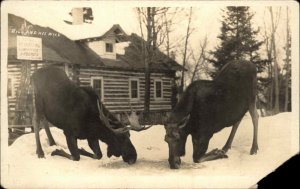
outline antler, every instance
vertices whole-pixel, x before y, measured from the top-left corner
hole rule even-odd
[[[126,132],[130,130],[130,129],[126,127],[116,128],[116,129],[112,127],[110,123],[116,123],[115,121],[108,119],[108,117],[104,115],[103,108],[101,108],[102,104],[101,105],[98,99],[97,101],[97,108],[98,106],[100,120],[102,120],[107,128],[108,128],[112,131],[117,134],[121,134]]]
[[[138,117],[136,113],[137,112],[131,112],[130,116],[128,116],[127,112],[126,115],[129,121],[130,125],[126,127],[130,129],[130,130],[137,131],[139,132],[140,131],[146,130],[153,126],[153,125],[146,126],[144,125],[140,125],[139,120],[138,122]]]
[[[146,130],[153,126],[153,125],[146,126],[144,125],[140,125],[138,118],[139,120],[139,118],[136,113],[132,108],[131,103],[129,103],[130,105],[131,112],[130,116],[128,116],[127,112],[126,115],[130,124],[130,125],[126,127],[130,129],[130,130],[139,131],[137,132],[141,131]]]
[[[126,114],[126,115],[129,121],[130,125],[128,126],[123,125],[121,122],[117,121],[111,120],[108,115],[104,115],[102,104],[97,99],[97,108],[98,106],[100,120],[102,120],[105,126],[115,133],[117,134],[121,134],[130,131],[128,130],[139,131],[137,132],[141,131],[146,130],[153,126],[154,125],[146,126],[141,126],[139,122],[138,117],[135,111],[134,112],[132,108],[130,103],[131,113],[129,117],[127,113]],[[111,124],[115,125],[116,124],[121,124],[122,126],[123,127],[117,128],[113,128]]]

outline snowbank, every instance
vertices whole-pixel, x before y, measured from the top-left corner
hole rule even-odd
[[[138,154],[138,159],[136,164],[130,166],[124,163],[121,158],[112,158],[108,159],[106,156],[106,145],[103,143],[100,144],[104,157],[100,160],[95,160],[82,156],[79,162],[71,161],[62,157],[50,155],[53,150],[59,148],[68,151],[62,131],[56,128],[50,128],[58,146],[49,147],[44,129],[40,132],[42,145],[46,158],[44,159],[38,159],[35,153],[35,143],[34,134],[25,135],[16,140],[8,149],[6,161],[2,161],[2,185],[9,188],[65,188],[69,187],[73,188],[130,187],[135,187],[139,188],[144,187],[153,188],[172,187],[189,188],[193,187],[208,188],[248,188],[277,167],[297,152],[291,145],[299,144],[292,141],[292,135],[299,132],[298,124],[292,124],[292,113],[284,113],[270,117],[260,118],[259,123],[259,151],[257,155],[249,155],[252,142],[252,123],[249,116],[245,116],[237,132],[232,148],[228,153],[229,158],[197,164],[192,162],[192,146],[190,137],[188,138],[186,156],[182,158],[182,165],[180,170],[170,170],[168,163],[168,150],[167,143],[164,142],[164,136],[165,132],[163,126],[158,125],[146,131],[137,133],[131,131],[131,139],[137,150]],[[214,148],[221,148],[225,143],[230,132],[230,128],[225,128],[214,136],[210,143],[208,151]],[[79,146],[91,151],[88,146],[86,141],[79,141]]]

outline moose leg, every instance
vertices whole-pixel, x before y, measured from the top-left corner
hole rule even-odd
[[[201,157],[205,154],[208,148],[209,142],[209,141],[211,137],[201,136],[197,136],[195,133],[193,136],[192,134],[193,151],[193,161],[196,163],[200,163],[201,161],[200,162]]]
[[[56,145],[56,144],[52,135],[49,128],[49,124],[47,120],[44,119],[43,122],[44,122],[44,126],[48,139],[49,145],[51,146]]]
[[[81,155],[82,155],[92,158],[94,158],[94,154],[91,153],[87,151],[83,148],[79,149],[80,156]]]
[[[225,153],[225,151],[217,149],[213,149],[213,150],[207,153],[200,158],[199,162],[202,162],[214,160],[224,158],[228,158],[228,157]]]
[[[65,150],[57,149],[55,150],[51,153],[51,156],[56,156],[54,155],[65,157],[71,160],[72,160],[72,156],[64,151]]]
[[[90,157],[94,159],[101,159],[102,157],[102,153],[100,148],[99,141],[96,139],[88,139],[88,143],[90,148],[91,148],[94,153],[95,154],[90,153],[83,149],[84,148],[79,149],[80,154],[86,156]]]
[[[80,156],[77,144],[77,139],[73,136],[66,136],[67,142],[68,147],[72,156],[72,160],[77,161],[81,160],[80,159]]]
[[[179,144],[179,156],[184,156],[185,154],[185,148],[186,142],[188,135],[189,134],[183,133],[185,134],[182,134],[180,139],[179,142],[178,146]]]
[[[226,143],[222,149],[225,153],[230,149],[234,138],[236,132],[241,121],[241,120],[239,121],[232,126],[232,129],[228,139]]]
[[[251,155],[256,154],[258,150],[258,145],[257,141],[258,133],[258,118],[259,118],[256,107],[255,100],[253,101],[255,102],[250,103],[249,107],[249,111],[252,119],[253,125],[253,139],[252,146],[250,152]]]
[[[38,112],[40,112],[37,108],[37,103],[38,99],[36,99],[36,95],[35,93],[34,86],[32,86],[32,92],[33,110],[33,123],[35,135],[36,143],[36,153],[38,156],[38,158],[44,158],[44,153],[41,146],[40,138],[39,134],[40,128],[40,115],[38,115]]]
[[[93,158],[96,159],[101,159],[103,155],[102,154],[99,143],[100,142],[96,139],[88,139],[88,143],[90,148],[91,148],[94,153]]]
[[[59,155],[57,156],[62,156],[74,161],[78,161],[80,160],[80,156],[77,144],[77,139],[73,136],[65,133],[67,143],[69,150],[71,153],[71,155],[67,153],[63,150],[59,150],[57,149],[51,153],[52,156]]]
[[[44,154],[43,150],[41,146],[40,138],[39,134],[40,128],[40,121],[36,114],[37,113],[34,113],[33,118],[34,131],[35,131],[36,147],[37,147],[36,149],[36,153],[38,156],[38,158],[43,158],[45,157]]]
[[[226,158],[228,157],[223,150],[215,149],[210,152],[206,153],[207,149],[208,149],[209,141],[212,136],[212,135],[210,136],[192,136],[193,147],[194,149],[193,155],[193,159],[195,163],[200,163],[206,161],[214,160],[222,158]]]

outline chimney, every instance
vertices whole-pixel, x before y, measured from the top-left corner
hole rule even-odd
[[[71,14],[73,19],[73,25],[83,24],[84,23],[83,8],[74,8],[71,10]]]

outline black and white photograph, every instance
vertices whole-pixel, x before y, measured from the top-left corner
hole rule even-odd
[[[1,2],[1,178],[0,183],[2,188],[259,188],[263,178],[275,171],[289,159],[299,154],[299,4],[295,1],[66,1],[12,1]]]

